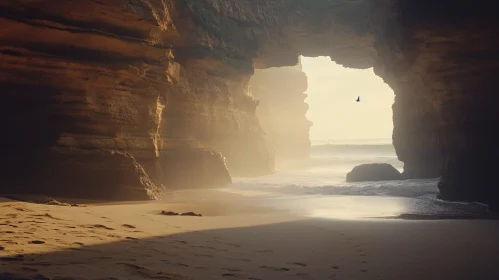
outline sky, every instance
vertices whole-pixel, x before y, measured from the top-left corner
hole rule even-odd
[[[373,69],[362,70],[346,68],[331,61],[329,57],[320,57],[314,58],[302,57],[303,70],[308,77],[309,84],[306,101],[310,107],[306,117],[314,123],[311,129],[310,137],[313,142],[329,141],[334,142],[349,142],[347,140],[366,142],[370,140],[383,139],[390,141],[393,129],[392,114],[392,105],[394,101],[394,94],[392,89],[379,77],[374,74]],[[361,102],[355,102],[360,95]]]

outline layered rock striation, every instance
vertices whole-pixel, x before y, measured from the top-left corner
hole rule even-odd
[[[249,92],[249,81],[255,69],[297,65],[299,56],[327,56],[345,67],[374,69],[395,91],[393,142],[400,160],[405,162],[405,177],[432,177],[441,175],[440,187],[442,199],[473,200],[499,205],[499,196],[494,177],[495,159],[499,154],[494,141],[498,118],[493,107],[497,100],[495,76],[499,71],[496,55],[499,45],[495,30],[499,24],[494,12],[499,4],[489,1],[467,3],[456,1],[348,0],[267,0],[147,0],[71,1],[11,0],[0,3],[0,57],[1,118],[4,135],[0,141],[5,150],[0,175],[9,186],[30,185],[28,178],[53,165],[43,166],[47,159],[57,161],[70,155],[85,160],[87,153],[97,153],[96,158],[71,168],[72,172],[85,174],[102,153],[113,151],[130,155],[123,158],[131,170],[135,160],[154,183],[168,185],[161,173],[164,156],[175,162],[176,151],[213,152],[213,165],[219,171],[222,155],[231,174],[259,176],[273,171],[273,152],[255,114],[259,103]],[[43,192],[53,178],[43,178],[47,182],[32,188]],[[112,170],[109,164],[101,168]],[[56,174],[54,169],[46,174]]]
[[[216,170],[226,168],[225,162],[219,158],[225,156],[232,171],[249,170],[255,173],[268,173],[272,168],[269,151],[255,115],[256,103],[245,91],[252,69],[250,64],[240,69],[208,57],[204,49],[180,35],[172,21],[174,11],[182,6],[173,3],[166,5],[161,1],[57,1],[49,3],[42,1],[1,1],[0,23],[6,27],[0,32],[1,46],[0,85],[4,99],[1,103],[2,124],[5,136],[0,140],[6,148],[1,174],[10,188],[6,191],[17,191],[20,186],[31,186],[32,191],[47,192],[47,186],[57,186],[61,194],[73,193],[72,184],[58,184],[60,164],[46,164],[54,161],[63,163],[77,158],[81,163],[71,165],[72,174],[80,174],[81,184],[94,184],[89,178],[102,178],[102,173],[115,178],[113,185],[118,184],[127,171],[115,172],[113,160],[107,161],[101,155],[114,151],[131,155],[120,160],[128,162],[129,172],[134,172],[132,167],[138,162],[158,188],[171,183],[159,170],[163,162],[178,161],[181,166],[184,158],[174,151],[189,149],[196,152]],[[212,178],[204,176],[207,186],[221,180],[215,171]],[[135,180],[135,188],[144,190],[142,197],[147,196],[147,186]],[[40,172],[53,175],[39,177],[39,184],[31,181]],[[173,45],[183,45],[177,58]],[[75,195],[87,197],[83,187],[82,192],[74,191]],[[135,191],[128,198],[137,198]],[[121,184],[122,188],[129,189],[128,184]],[[194,174],[199,166],[192,166]],[[209,70],[218,66],[218,72]],[[95,196],[89,190],[88,197]]]

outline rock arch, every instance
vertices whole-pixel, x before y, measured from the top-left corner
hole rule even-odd
[[[480,201],[498,205],[499,195],[494,178],[495,160],[499,154],[495,139],[498,116],[493,107],[498,98],[496,76],[499,71],[497,55],[499,44],[495,31],[498,25],[494,12],[499,4],[489,2],[443,1],[361,0],[290,0],[170,0],[51,1],[50,5],[43,1],[0,2],[0,24],[8,27],[0,32],[0,87],[3,93],[4,136],[2,143],[8,148],[2,166],[3,179],[23,185],[26,178],[53,182],[54,178],[34,176],[69,160],[72,170],[88,171],[88,167],[107,162],[114,167],[119,160],[108,160],[100,154],[98,160],[77,155],[110,150],[129,153],[152,178],[162,178],[162,153],[172,162],[170,151],[215,150],[223,154],[231,171],[253,175],[272,171],[272,156],[254,113],[258,102],[248,94],[248,82],[255,68],[296,65],[299,54],[310,56],[327,55],[339,64],[356,68],[374,67],[375,71],[395,92],[393,141],[399,157],[405,164],[405,172],[414,177],[441,175],[440,188],[442,198]],[[204,162],[220,162],[220,157],[202,151]],[[37,120],[38,130],[30,129],[31,120]],[[34,152],[18,154],[29,147],[37,147]],[[24,130],[15,124],[15,120],[23,120]],[[177,161],[182,162],[182,153],[174,153]],[[46,130],[52,132],[46,137],[37,132]]]

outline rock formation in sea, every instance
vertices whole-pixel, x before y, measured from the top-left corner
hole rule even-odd
[[[19,0],[0,2],[0,80],[0,117],[3,136],[0,141],[4,148],[0,177],[10,191],[26,186],[41,192],[57,178],[57,168],[69,161],[72,174],[82,174],[77,178],[90,178],[98,170],[109,170],[107,177],[119,176],[112,160],[103,159],[102,155],[112,151],[127,154],[119,160],[130,172],[138,162],[152,181],[161,185],[162,155],[175,162],[176,150],[212,151],[214,168],[220,169],[220,155],[225,157],[227,166],[232,174],[252,176],[271,173],[273,169],[273,154],[255,112],[259,103],[249,92],[249,81],[255,69],[297,65],[299,56],[330,56],[333,61],[350,68],[370,68],[395,90],[393,142],[400,160],[404,162],[406,177],[431,177],[440,175],[440,195],[443,199],[480,201],[499,206],[499,193],[494,176],[499,150],[495,141],[495,129],[499,122],[495,107],[498,101],[496,77],[499,71],[497,29],[499,21],[495,14],[499,4],[493,1],[419,1],[387,0],[373,1],[321,0],[265,1],[243,0],[154,0],[64,1]],[[42,170],[46,174],[37,185],[31,182]],[[77,188],[69,184],[56,189],[62,192]],[[147,189],[141,182],[132,187]]]
[[[354,167],[351,172],[346,175],[346,181],[349,182],[372,181],[381,181],[398,180],[402,179],[402,174],[396,169],[392,165],[384,163],[374,163],[372,164],[364,164]]]
[[[305,93],[308,87],[307,76],[302,70],[300,62],[297,66],[262,69],[255,70],[250,82],[251,95],[259,101],[259,105],[256,111],[261,126],[267,136],[268,143],[275,152],[276,160],[302,159],[308,157],[311,144],[309,136],[310,128],[312,124],[306,117],[308,105],[305,101],[306,95]]]

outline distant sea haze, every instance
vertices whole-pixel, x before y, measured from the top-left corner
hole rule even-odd
[[[317,141],[311,149],[310,157],[302,161],[289,165],[285,162],[277,165],[275,174],[268,176],[246,179],[235,179],[234,189],[242,191],[255,190],[266,192],[279,193],[283,195],[303,195],[307,194],[336,195],[392,196],[415,197],[429,195],[435,195],[437,191],[435,180],[424,180],[424,182],[406,181],[349,183],[345,182],[346,174],[352,170],[355,166],[366,163],[387,163],[392,165],[400,171],[403,171],[403,163],[398,160],[393,145],[386,139],[364,139],[345,143],[345,139],[337,140]]]
[[[340,145],[375,145],[392,144],[392,139],[390,138],[374,138],[358,139],[354,139],[340,138],[336,139],[332,138],[334,139],[313,139],[311,140],[312,146],[323,145],[327,144]]]

